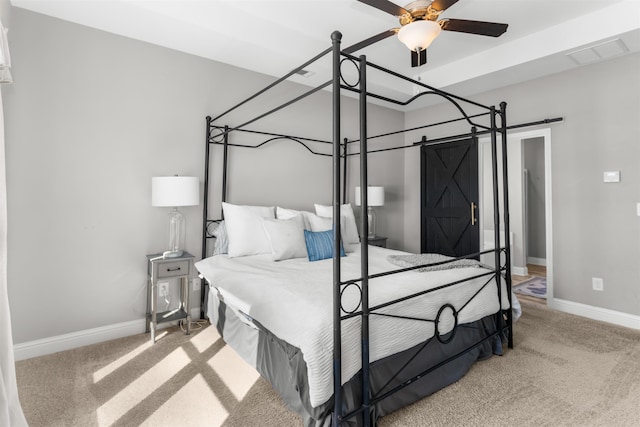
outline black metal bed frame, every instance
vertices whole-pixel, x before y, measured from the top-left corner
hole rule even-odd
[[[337,31],[331,34],[332,46],[251,96],[214,118],[206,117],[206,137],[202,256],[207,257],[207,242],[213,238],[210,227],[224,219],[209,219],[210,146],[223,145],[222,186],[222,202],[227,201],[227,176],[229,147],[257,148],[276,140],[287,139],[300,144],[313,154],[332,157],[333,184],[334,252],[333,264],[334,402],[332,425],[339,426],[345,421],[361,415],[364,427],[375,423],[371,416],[374,405],[443,365],[463,355],[491,339],[507,337],[508,348],[513,348],[512,309],[502,310],[502,292],[500,276],[505,280],[509,303],[511,307],[510,243],[508,238],[501,247],[500,232],[495,233],[494,249],[468,254],[453,260],[478,257],[483,254],[493,253],[495,261],[494,269],[470,277],[370,307],[369,302],[369,281],[375,278],[446,263],[451,261],[418,266],[370,275],[368,267],[368,225],[366,216],[361,215],[360,225],[361,237],[361,278],[342,282],[340,261],[341,229],[340,205],[346,201],[347,158],[354,155],[360,155],[360,172],[361,204],[364,210],[368,206],[367,193],[367,158],[369,154],[433,144],[442,144],[466,137],[489,133],[491,141],[494,223],[494,230],[500,230],[498,151],[498,134],[501,138],[502,152],[503,218],[504,235],[509,236],[509,205],[508,200],[506,103],[501,103],[499,108],[483,105],[440,90],[367,61],[365,56],[354,57],[348,50],[341,50],[341,33]],[[379,315],[434,323],[436,340],[445,345],[454,338],[458,325],[458,313],[483,289],[494,280],[497,285],[497,296],[500,308],[494,315],[497,327],[477,343],[389,389],[385,389],[419,353],[419,351],[377,392],[372,391],[370,385],[369,316]],[[323,89],[331,89],[333,117],[332,137],[331,141],[246,129],[248,125],[291,105]],[[451,103],[460,113],[460,117],[445,121],[373,136],[367,134],[367,99],[371,98],[397,105],[406,105],[425,95],[437,95]],[[216,123],[226,115],[263,94],[311,64],[330,54],[332,61],[332,78],[296,97],[235,127]],[[361,406],[343,414],[342,399],[342,387],[341,322],[357,316],[361,318],[362,389]],[[442,305],[435,319],[416,318],[377,312],[383,308],[448,287],[483,277],[488,278],[483,286],[459,309],[448,303]],[[450,123],[463,120],[471,125],[471,133],[429,140],[425,137],[411,145],[369,150],[367,144],[368,140]],[[367,91],[367,71],[368,67],[421,87],[424,91],[405,101],[393,99]],[[359,138],[351,140],[341,137],[341,90],[357,93],[359,100]],[[236,144],[229,141],[229,135],[235,132],[244,132],[265,137],[264,141],[257,145]],[[351,311],[342,308],[342,295],[346,289],[353,286],[360,292],[360,305]],[[352,63],[359,70],[359,80],[354,84],[346,83],[341,71],[344,60]],[[437,327],[443,315],[450,315],[455,324],[453,330],[441,335]],[[309,143],[329,144],[332,148],[331,154],[310,149]],[[468,115],[460,104],[470,104],[484,111],[478,114]],[[489,125],[475,123],[474,118],[489,116]],[[348,146],[359,141],[359,152],[349,153]],[[205,294],[203,282],[201,302],[204,316]],[[547,120],[526,125],[551,122]],[[428,339],[421,348],[430,343]],[[502,121],[498,126],[497,117]]]

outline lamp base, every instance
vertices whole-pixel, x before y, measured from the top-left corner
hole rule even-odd
[[[368,238],[372,238],[376,236],[376,214],[373,208],[374,207],[369,206],[367,211],[368,231]]]
[[[186,228],[186,221],[184,217],[177,208],[173,208],[169,213],[169,244],[168,246],[169,250],[163,253],[163,258],[174,258],[182,256],[183,252],[180,248],[184,248]]]
[[[183,251],[181,250],[176,250],[174,251],[167,251],[163,252],[163,258],[175,258],[180,257],[183,255]]]

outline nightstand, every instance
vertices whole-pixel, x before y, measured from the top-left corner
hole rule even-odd
[[[186,319],[186,334],[190,335],[190,326],[191,320],[189,298],[189,282],[194,270],[194,256],[184,251],[181,257],[163,258],[162,254],[157,254],[147,255],[148,273],[147,300],[146,332],[151,332],[151,337],[152,343],[155,343],[155,335],[158,323],[180,320]],[[178,308],[158,313],[157,311],[158,289],[158,285],[159,281],[165,279],[169,283],[178,279],[180,286],[180,304]]]
[[[387,242],[387,237],[380,236],[376,236],[374,237],[370,237],[368,240],[369,245],[381,247],[386,248]]]

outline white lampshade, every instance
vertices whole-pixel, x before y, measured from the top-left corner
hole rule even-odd
[[[404,44],[412,51],[425,50],[439,34],[441,32],[441,28],[439,24],[433,21],[427,20],[417,20],[409,24],[405,25],[399,30],[398,35],[399,40]]]
[[[198,177],[176,176],[171,176],[167,177],[152,177],[152,206],[161,207],[193,206],[199,204],[199,182]]]
[[[166,177],[152,177],[152,206],[159,207],[170,207],[174,208],[169,212],[169,250],[163,252],[163,257],[167,258],[182,257],[185,242],[186,230],[186,219],[177,208],[183,206],[193,206],[199,204],[199,181],[197,177],[175,176]]]
[[[384,190],[384,186],[369,186],[367,190],[368,206],[384,206],[385,201]],[[355,202],[356,206],[361,206],[361,191],[359,186],[357,186],[355,192]]]

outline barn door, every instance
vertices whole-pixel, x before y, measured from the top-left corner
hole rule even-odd
[[[426,253],[438,253],[450,256],[460,256],[479,252],[478,199],[478,160],[477,139],[473,138],[449,143],[422,147],[421,152],[421,252]]]

